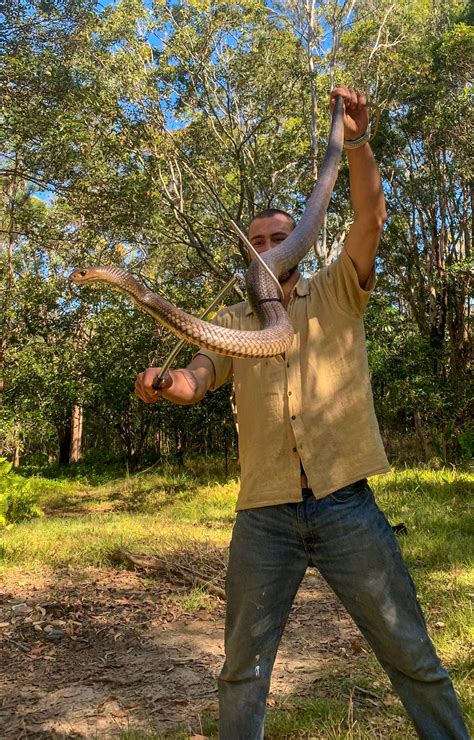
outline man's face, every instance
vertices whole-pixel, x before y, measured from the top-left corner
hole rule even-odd
[[[268,217],[254,219],[250,224],[248,234],[249,240],[259,254],[271,249],[280,243],[290,234],[293,229],[293,224],[284,214],[276,214]],[[253,255],[250,255],[251,260]]]

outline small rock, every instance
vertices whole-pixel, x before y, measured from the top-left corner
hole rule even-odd
[[[13,613],[17,615],[26,615],[31,613],[33,608],[25,603],[19,603],[21,604],[16,604],[11,607]]]
[[[56,643],[60,641],[66,634],[64,630],[52,627],[50,630],[46,631],[46,627],[44,631],[45,633],[45,639],[52,642]]]

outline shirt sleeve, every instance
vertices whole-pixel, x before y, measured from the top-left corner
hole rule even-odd
[[[338,257],[325,270],[325,274],[323,280],[325,288],[330,296],[335,300],[341,310],[349,314],[357,316],[362,316],[366,308],[367,304],[376,282],[374,266],[371,274],[368,279],[364,288],[360,287],[356,269],[350,257],[344,247]]]
[[[227,382],[231,380],[233,375],[233,364],[232,357],[213,352],[202,347],[195,356],[202,355],[208,358],[213,363],[215,374],[215,383],[211,386],[211,390],[216,390]],[[228,328],[232,328],[231,323],[231,316],[228,309],[224,308],[217,312],[211,323]]]

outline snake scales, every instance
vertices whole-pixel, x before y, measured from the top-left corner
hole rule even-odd
[[[127,295],[136,305],[179,337],[197,345],[225,355],[240,357],[268,357],[283,353],[290,347],[294,332],[275,283],[257,260],[252,260],[246,274],[246,282],[249,300],[262,328],[258,330],[245,331],[223,328],[191,316],[148,289],[125,270],[116,267],[102,266],[77,269],[70,275],[70,280],[77,285],[101,282]],[[296,227],[286,239],[277,246],[261,255],[273,274],[280,277],[299,263],[312,247],[323,221],[337,176],[343,141],[343,111],[342,98],[338,97],[334,108],[328,145],[317,182],[309,199],[304,213]]]

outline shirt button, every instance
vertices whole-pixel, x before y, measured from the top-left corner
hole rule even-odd
[[[297,448],[295,447],[294,446],[292,451],[295,453],[297,452]]]
[[[288,391],[288,396],[291,396],[292,394],[292,392],[290,391]]]
[[[287,368],[291,367],[290,366],[290,364],[288,361],[287,363]]]
[[[295,420],[296,418],[296,416],[294,415],[290,417],[292,418],[290,419]]]

